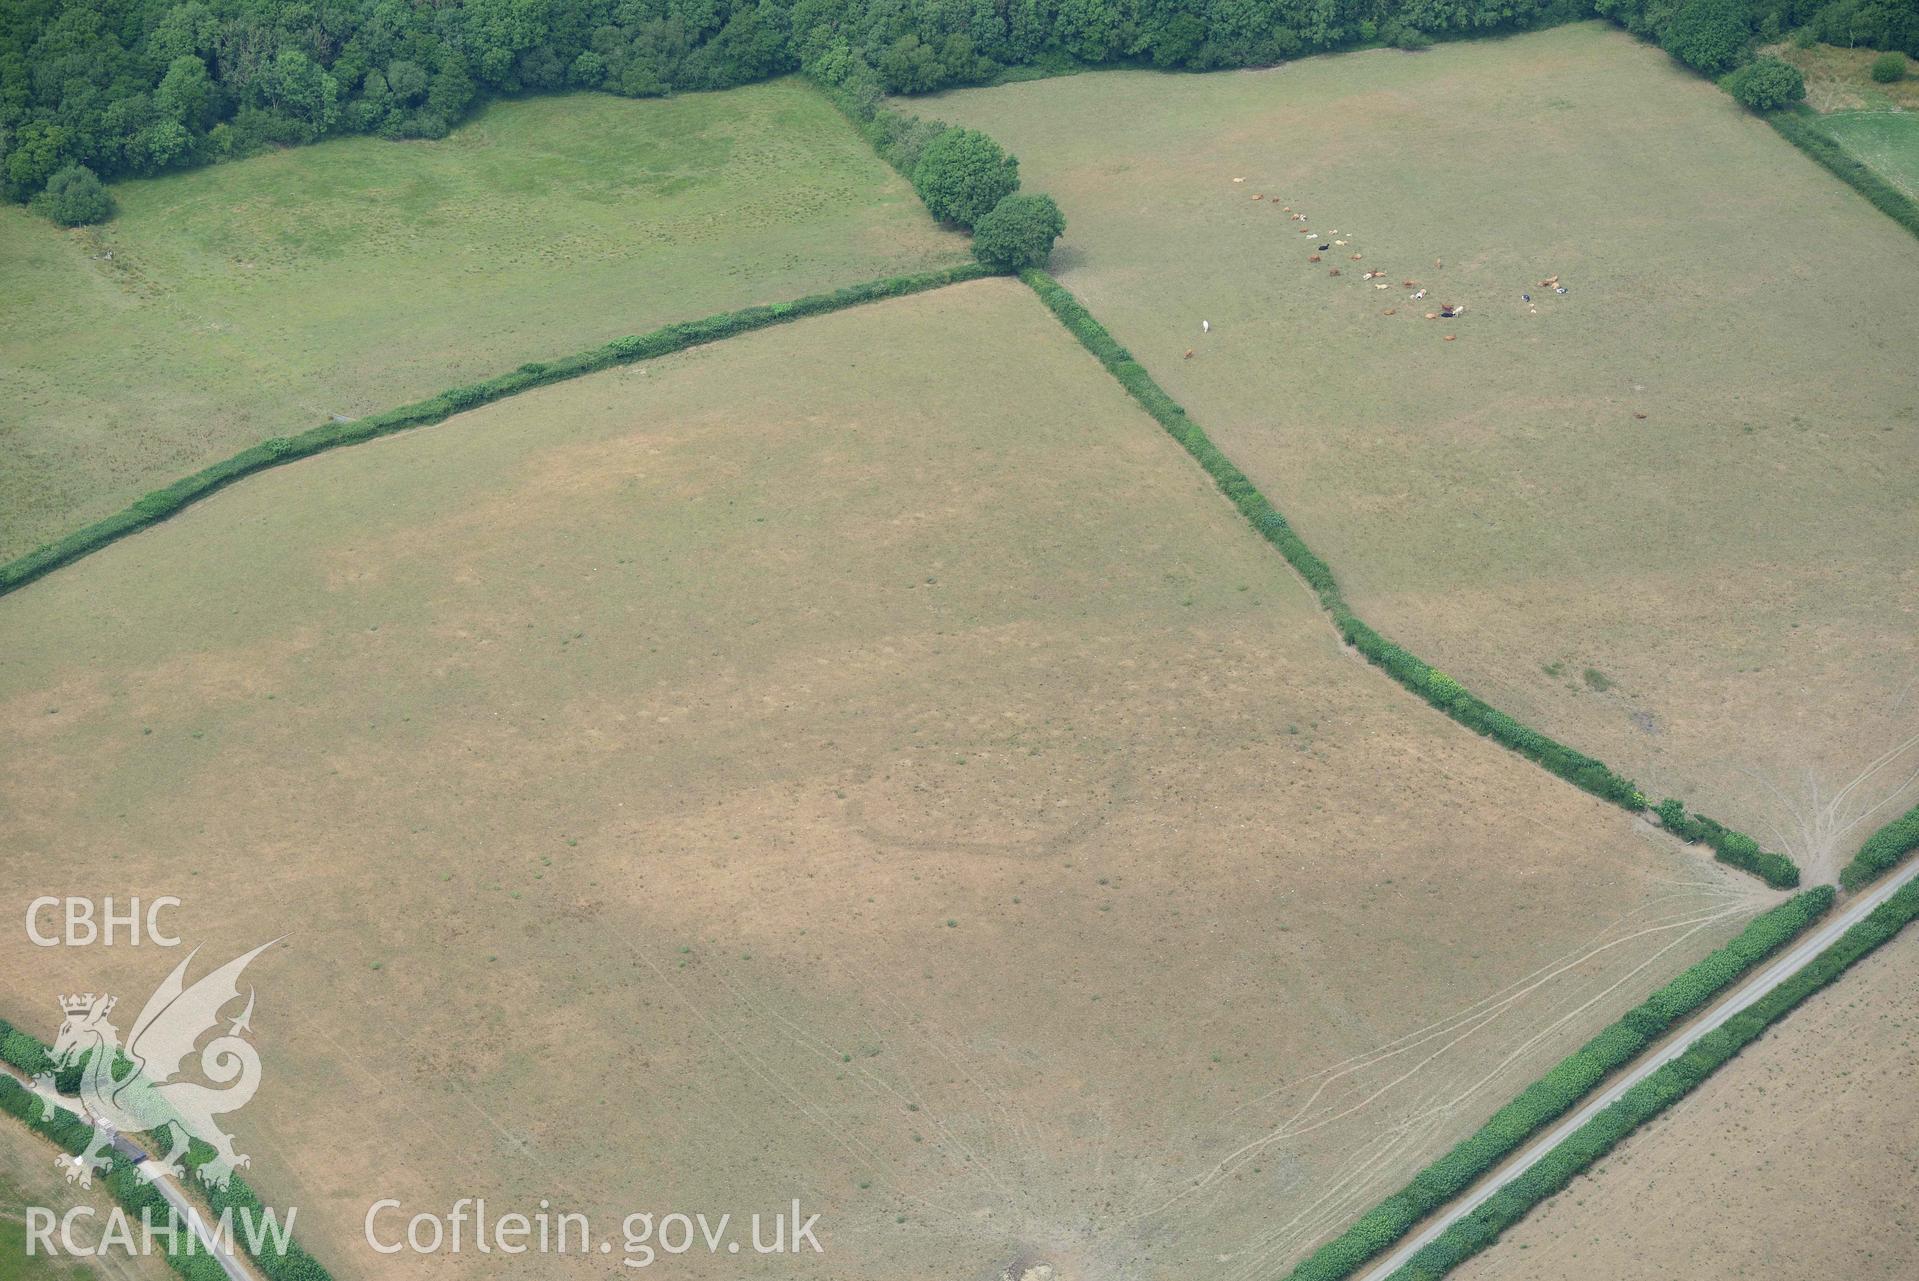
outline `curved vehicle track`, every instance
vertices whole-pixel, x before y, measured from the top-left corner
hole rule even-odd
[[[1849,903],[1780,956],[1754,974],[1676,1036],[1629,1067],[1612,1084],[1531,1143],[1358,1276],[1361,1281],[1385,1281],[1420,1250],[1542,1159],[1546,1154],[1653,1072],[1683,1055],[1699,1037],[1714,1030],[1785,982],[1906,884],[1919,876],[1919,861],[1913,861]]]

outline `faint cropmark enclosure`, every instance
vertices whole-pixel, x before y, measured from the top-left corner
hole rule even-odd
[[[214,1118],[241,1109],[253,1098],[262,1077],[259,1054],[246,1038],[255,1004],[252,988],[247,989],[245,1009],[203,1047],[199,1042],[222,1023],[222,1011],[239,999],[241,973],[271,942],[246,953],[188,986],[185,977],[198,949],[175,967],[142,1008],[123,1043],[112,1017],[118,998],[90,993],[60,998],[64,1019],[51,1054],[55,1070],[79,1072],[79,1099],[93,1134],[78,1156],[58,1158],[69,1182],[91,1187],[93,1175],[110,1167],[107,1151],[118,1133],[150,1133],[171,1143],[169,1152],[137,1167],[146,1180],[184,1173],[189,1145],[196,1139],[213,1148],[216,1155],[198,1169],[200,1179],[211,1187],[226,1188],[235,1168],[249,1164]],[[37,1076],[47,1121],[53,1119],[53,1071]],[[180,1078],[184,1064],[199,1049],[199,1071],[213,1086]]]

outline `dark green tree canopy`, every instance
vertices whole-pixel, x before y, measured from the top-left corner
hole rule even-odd
[[[1776,110],[1805,98],[1804,79],[1798,69],[1780,59],[1768,57],[1758,59],[1727,76],[1721,84],[1736,99],[1748,107],[1758,111]]]
[[[33,201],[33,208],[61,225],[70,227],[97,223],[106,219],[112,211],[112,202],[97,176],[84,166],[72,165],[56,171]]]
[[[1666,27],[1662,39],[1663,46],[1682,62],[1708,75],[1717,76],[1741,64],[1748,57],[1751,35],[1747,0],[1684,0]]]
[[[1064,231],[1065,219],[1052,198],[1042,194],[1013,194],[1002,199],[974,228],[973,248],[976,258],[984,265],[997,271],[1012,272],[1045,264],[1055,241]]]
[[[722,88],[803,68],[824,84],[875,94],[919,93],[988,80],[1008,67],[1134,61],[1194,70],[1268,64],[1375,40],[1418,48],[1432,36],[1529,29],[1597,13],[1670,48],[1686,63],[1716,76],[1745,62],[1749,31],[1794,32],[1841,45],[1919,53],[1919,5],[1910,0],[431,0],[0,0],[0,195],[24,202],[65,166],[84,165],[104,179],[145,175],[339,134],[437,138],[488,97],[579,88],[636,96]]]
[[[912,172],[912,182],[931,212],[938,218],[971,229],[1019,185],[1017,161],[988,136],[973,129],[947,129],[925,145]]]

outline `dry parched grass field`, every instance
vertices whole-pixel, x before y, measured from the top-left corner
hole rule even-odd
[[[924,114],[982,128],[1019,154],[1027,183],[1054,194],[1071,219],[1056,273],[1195,417],[1334,567],[1359,615],[1514,715],[1633,776],[1655,798],[1674,794],[1795,857],[1815,880],[1828,875],[1893,808],[1888,795],[1919,763],[1919,394],[1919,244],[1720,92],[1624,34],[1589,23],[1508,39],[1308,60],[1275,70],[1198,76],[1111,72],[956,93],[917,106]],[[1902,743],[1909,748],[1847,794],[1842,789]],[[1457,320],[1424,320],[1446,302],[1466,307]]]
[[[1054,1262],[1071,1279],[1269,1276],[1479,1122],[1527,1080],[1770,901],[1751,885],[1440,717],[1347,654],[1279,559],[1021,285],[993,279],[816,319],[540,391],[420,431],[266,473],[0,602],[0,799],[6,894],[173,894],[206,963],[286,935],[250,972],[267,1083],[235,1124],[257,1188],[298,1210],[301,1236],[340,1278],[524,1275],[510,1260],[470,1252],[429,1265],[368,1250],[360,1224],[377,1196],[440,1213],[461,1195],[531,1213],[542,1198],[610,1225],[632,1210],[749,1214],[800,1201],[822,1215],[823,1257],[677,1259],[683,1276],[993,1277],[1014,1260]],[[148,992],[178,955],[147,949],[37,949],[0,932],[0,1016],[49,1037],[62,990]],[[542,1260],[540,1275],[606,1275],[599,1259]]]
[[[1843,1277],[1866,1281],[1897,1281],[1919,1273],[1919,1237],[1911,1193],[1919,1174],[1919,1101],[1911,1086],[1919,1063],[1919,944],[1910,935],[1890,944],[1773,1031],[1666,1116],[1623,1144],[1595,1171],[1543,1206],[1456,1274],[1463,1281],[1530,1281],[1542,1277],[1599,1276],[1635,1281],[1681,1276],[1706,1281],[1761,1277]]]
[[[937,228],[912,191],[811,87],[792,80],[646,102],[583,94],[496,104],[438,143],[347,139],[113,188],[120,213],[103,227],[66,232],[18,208],[0,209],[0,271],[8,301],[0,313],[0,445],[10,460],[0,479],[0,558],[10,558],[121,508],[141,494],[265,439],[376,411],[659,325],[966,259],[965,239]]]
[[[67,1184],[54,1164],[58,1149],[9,1118],[0,1128],[0,1281],[167,1281],[176,1276],[162,1259],[111,1252],[95,1260],[53,1259],[37,1247],[34,1255],[28,1255],[27,1218],[30,1207],[50,1210],[58,1220],[84,1205],[94,1217],[74,1219],[74,1238],[89,1246],[100,1242],[106,1220],[116,1203],[100,1184],[87,1191]]]

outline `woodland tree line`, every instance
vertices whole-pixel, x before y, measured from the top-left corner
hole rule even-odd
[[[1742,61],[1754,37],[1807,29],[1826,41],[1919,51],[1919,8],[1909,0],[9,0],[0,6],[0,192],[16,202],[34,198],[61,176],[44,198],[84,216],[102,178],[145,175],[343,133],[410,138],[440,137],[480,102],[492,96],[584,88],[637,97],[726,87],[802,69],[828,84],[889,93],[916,93],[992,79],[1012,69],[1122,63],[1195,70],[1269,64],[1315,52],[1381,41],[1415,48],[1437,37],[1537,27],[1598,13],[1673,47],[1666,34],[1677,28],[1715,64]]]

